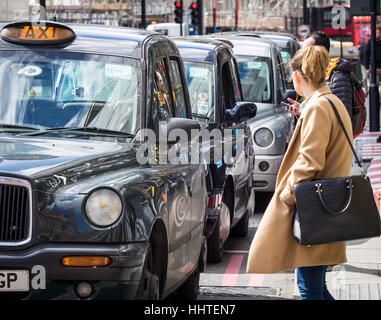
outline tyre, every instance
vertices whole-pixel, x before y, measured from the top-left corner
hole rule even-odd
[[[240,220],[232,229],[232,236],[237,237],[246,237],[248,233],[249,220],[250,218],[253,214],[255,210],[255,203],[256,205],[255,197],[255,193],[252,188],[249,199],[246,208],[247,208],[245,213]]]
[[[136,298],[138,300],[160,300],[160,283],[159,276],[153,273],[153,257],[151,244],[149,244],[147,249],[146,258],[143,269],[142,275],[137,293]]]
[[[196,268],[186,281],[180,286],[172,296],[173,300],[194,300],[198,297],[199,292],[200,272],[198,267],[196,267]]]
[[[248,229],[249,221],[250,216],[248,211],[246,211],[246,212],[239,222],[233,227],[231,233],[233,237],[246,237],[248,233]]]
[[[207,250],[208,262],[217,263],[221,261],[223,257],[223,248],[225,240],[227,239],[230,231],[230,211],[228,206],[222,201],[221,206],[220,215],[218,216],[214,230],[212,234],[208,239],[207,244]]]

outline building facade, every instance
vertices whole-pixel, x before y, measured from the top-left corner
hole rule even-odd
[[[0,3],[0,21],[20,20],[27,19],[29,14],[29,0],[1,0]]]
[[[202,0],[203,6],[204,26],[210,28],[215,27],[229,29],[254,29],[265,28],[285,30],[289,28],[290,20],[299,23],[303,16],[303,0]],[[57,21],[66,22],[93,23],[111,25],[123,25],[135,27],[139,27],[141,20],[141,0],[46,0],[47,10],[47,18],[52,20],[55,16]],[[18,20],[33,17],[38,6],[39,0],[0,0],[0,20]],[[145,0],[146,14],[146,24],[154,22],[173,22],[174,0]],[[329,4],[333,4],[335,0],[307,0],[307,5],[318,7]],[[184,22],[190,11],[189,7],[193,0],[183,0],[184,16]]]

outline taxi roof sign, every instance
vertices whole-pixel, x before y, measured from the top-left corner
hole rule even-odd
[[[73,30],[67,26],[56,22],[40,21],[42,22],[16,22],[5,25],[1,31],[1,39],[17,44],[34,45],[56,45],[71,42],[76,38],[75,34]]]

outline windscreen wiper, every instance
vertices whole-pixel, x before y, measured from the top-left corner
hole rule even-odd
[[[13,129],[19,129],[34,130],[38,130],[36,131],[40,130],[38,128],[26,126],[18,125],[4,123],[0,123],[0,128]]]
[[[204,115],[199,114],[195,113],[192,113],[192,116],[202,118],[206,120],[209,120],[210,118]]]
[[[134,138],[135,136],[134,134],[128,133],[127,132],[111,130],[102,128],[94,127],[89,127],[83,126],[85,127],[71,127],[53,128],[49,128],[44,131],[36,132],[37,133],[24,134],[30,136],[34,136],[52,133],[71,132],[75,133],[76,132],[90,132],[99,133],[103,135],[111,135],[109,134],[118,135],[122,135],[126,136],[130,138]]]

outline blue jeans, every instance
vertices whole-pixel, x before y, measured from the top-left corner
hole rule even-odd
[[[301,267],[297,268],[297,284],[300,292],[301,300],[334,300],[327,288],[325,279],[326,271],[327,266],[313,266],[311,267]]]

